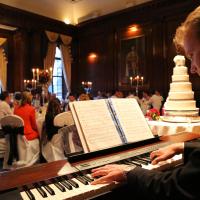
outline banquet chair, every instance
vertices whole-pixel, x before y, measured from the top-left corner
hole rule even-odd
[[[3,168],[6,169],[18,168],[32,165],[36,163],[39,159],[39,141],[33,141],[35,142],[29,141],[27,140],[24,135],[24,122],[22,118],[16,115],[9,115],[2,118],[1,117],[0,123],[2,127],[2,129],[5,135],[6,147],[6,151],[4,155]]]
[[[42,148],[41,146],[43,157],[49,162],[53,161],[58,160],[66,159],[66,154],[70,153],[68,152],[73,152],[77,150],[72,144],[72,139],[73,133],[72,129],[68,128],[70,126],[74,126],[74,121],[72,116],[71,111],[65,111],[67,112],[60,113],[54,117],[54,126],[58,127],[58,133],[53,136],[51,140],[51,141],[44,142],[43,140],[42,144]],[[69,145],[70,143],[71,145],[71,146]]]
[[[59,114],[55,116],[54,121],[54,126],[62,127],[72,125],[74,124],[74,122],[71,111],[67,111],[65,112],[59,113]]]

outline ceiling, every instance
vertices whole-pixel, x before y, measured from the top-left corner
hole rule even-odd
[[[104,15],[130,7],[147,2],[148,1],[153,1],[151,0],[0,0],[0,4],[1,3],[17,8],[44,16],[65,22],[69,21],[72,24],[77,24],[84,21]]]

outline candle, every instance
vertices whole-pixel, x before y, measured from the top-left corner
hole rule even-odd
[[[24,88],[26,88],[26,82],[28,81],[24,80]]]
[[[82,85],[84,86],[84,81],[82,81]]]
[[[35,69],[34,68],[32,69],[33,75],[33,79],[35,79]]]
[[[36,86],[37,82],[38,81],[34,80],[35,85],[34,83],[35,88],[34,86],[35,90],[36,88]]]
[[[39,69],[38,68],[36,69],[37,81],[39,81]]]
[[[132,79],[134,78],[130,77],[130,84],[132,87],[132,82],[133,80]]]
[[[35,82],[33,78],[31,84],[32,84],[32,88],[34,88],[34,82]]]
[[[136,78],[137,84],[137,88],[138,86],[139,80],[139,76],[137,74]]]
[[[141,78],[142,85],[143,87],[143,82],[144,78],[142,76]]]

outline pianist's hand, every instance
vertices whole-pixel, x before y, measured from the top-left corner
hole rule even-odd
[[[134,168],[134,166],[130,167],[129,165],[119,164],[111,164],[109,165],[105,165],[105,166],[94,169],[92,169],[92,177],[96,178],[97,177],[101,177],[99,178],[98,178],[91,183],[92,185],[99,184],[117,182],[121,182],[126,181],[126,172]]]
[[[183,153],[184,147],[184,143],[175,143],[177,144],[173,144],[163,148],[157,150],[152,152],[150,155],[151,161],[152,159],[152,164],[156,164],[161,161],[166,160],[173,157],[174,155],[178,154]]]

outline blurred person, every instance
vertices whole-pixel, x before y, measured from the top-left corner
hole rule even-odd
[[[57,98],[52,98],[49,102],[47,108],[45,118],[45,122],[44,124],[45,128],[45,132],[47,136],[47,139],[50,141],[54,135],[58,133],[58,131],[59,127],[54,126],[54,119],[56,115],[62,112],[61,109],[61,104],[59,99]]]
[[[142,111],[145,116],[147,112],[147,109],[148,111],[151,107],[151,105],[149,99],[150,101],[150,96],[149,92],[145,91],[143,91],[142,94],[142,99],[140,99],[139,103]]]
[[[21,102],[20,106],[16,107],[15,106],[14,113],[15,114],[21,117],[24,121],[24,134],[27,140],[33,140],[37,138],[39,138],[39,134],[37,129],[36,120],[35,115],[36,117],[35,108],[31,105],[32,101],[32,94],[29,92],[26,91],[22,93]]]
[[[163,98],[158,90],[155,90],[154,94],[150,97],[149,102],[152,106],[152,107],[156,109],[160,112],[161,110],[162,104],[164,99]]]
[[[200,144],[199,140],[182,143],[177,143],[152,152],[150,155],[153,165],[163,160],[170,158],[176,154],[183,153],[184,163],[185,164],[170,171],[150,171],[139,167],[123,165],[118,165],[116,164],[103,166],[92,170],[92,176],[98,178],[91,183],[94,184],[118,182],[125,182],[127,187],[127,192],[132,192],[134,196],[134,199],[163,200],[167,199],[174,200],[200,200],[200,192],[198,182],[200,179]],[[177,28],[174,40],[177,49],[182,49],[187,57],[191,60],[191,73],[197,73],[200,77],[200,6],[189,14],[185,21]]]
[[[14,100],[13,104],[14,110],[15,108],[20,106],[21,102],[22,95],[21,92],[15,92],[14,96]]]
[[[8,91],[3,91],[0,95],[0,119],[5,116],[13,114],[12,113],[12,111],[10,106],[11,100],[10,96]]]

